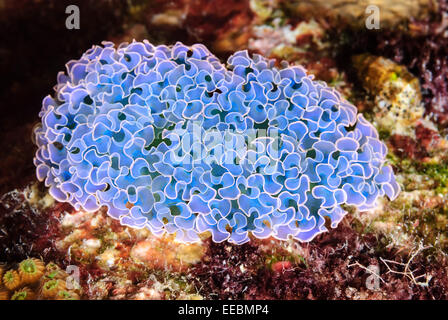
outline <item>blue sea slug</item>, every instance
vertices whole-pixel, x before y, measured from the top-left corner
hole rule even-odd
[[[42,122],[34,131],[38,148],[34,161],[38,179],[44,182],[55,199],[68,202],[78,209],[94,211],[105,205],[109,216],[120,220],[121,224],[137,228],[147,228],[156,235],[173,233],[180,242],[197,242],[201,233],[209,231],[214,242],[227,241],[238,244],[249,242],[249,235],[259,238],[273,237],[284,240],[290,237],[303,241],[309,241],[326,230],[325,217],[330,218],[332,227],[336,227],[347,212],[341,207],[345,204],[355,206],[362,210],[374,208],[378,198],[386,195],[393,200],[400,191],[391,166],[385,164],[386,146],[380,141],[376,130],[354,107],[324,83],[316,81],[299,66],[274,67],[274,62],[259,55],[249,56],[248,51],[239,51],[232,55],[225,66],[202,45],[187,46],[177,42],[174,46],[154,46],[147,41],[117,46],[107,42],[89,49],[80,59],[66,63],[67,72],[58,74],[54,97],[46,96],[40,115]]]

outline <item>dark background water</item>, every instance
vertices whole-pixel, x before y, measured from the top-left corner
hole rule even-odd
[[[51,93],[58,71],[63,70],[66,62],[73,58],[77,58],[92,45],[122,31],[126,1],[122,0],[100,1],[85,0],[81,1],[52,0],[44,1],[15,0],[6,2],[5,7],[0,9],[0,67],[2,75],[0,82],[0,98],[2,110],[1,125],[3,134],[10,128],[26,124],[37,117],[43,96]],[[79,30],[66,28],[65,21],[69,15],[65,13],[66,7],[71,4],[76,4],[81,10],[81,26]]]

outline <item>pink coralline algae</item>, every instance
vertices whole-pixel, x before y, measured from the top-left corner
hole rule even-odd
[[[301,241],[309,241],[326,230],[325,217],[330,218],[332,227],[336,227],[347,212],[341,207],[345,204],[355,206],[362,210],[376,207],[377,198],[386,195],[393,200],[400,191],[391,166],[385,164],[386,146],[380,141],[376,129],[355,108],[325,83],[316,81],[299,66],[274,67],[274,62],[259,55],[249,56],[248,51],[239,51],[232,55],[225,66],[202,45],[185,46],[181,42],[171,46],[154,46],[147,41],[135,42],[117,46],[107,42],[91,48],[78,60],[72,60],[66,65],[67,73],[60,72],[54,97],[46,96],[40,115],[43,123],[34,130],[38,149],[35,158],[38,179],[45,182],[54,198],[71,204],[77,209],[94,211],[105,205],[109,215],[127,226],[149,229],[154,234],[175,234],[178,241],[193,242],[200,240],[199,234],[209,231],[214,242],[227,241],[238,244],[248,242],[250,234],[258,238],[274,237],[283,240],[292,237]]]

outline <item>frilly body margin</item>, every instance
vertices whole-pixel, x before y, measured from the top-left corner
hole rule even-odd
[[[155,234],[174,233],[180,242],[198,242],[200,233],[210,231],[214,242],[227,241],[238,244],[249,242],[249,233],[258,238],[272,237],[283,240],[292,237],[301,241],[309,241],[326,230],[325,217],[331,218],[331,227],[336,227],[346,213],[340,205],[353,205],[362,210],[374,208],[378,198],[385,195],[394,200],[400,190],[391,167],[385,164],[387,148],[379,139],[376,129],[349,103],[335,90],[315,80],[300,66],[274,67],[274,62],[259,55],[249,56],[248,51],[239,51],[232,55],[225,66],[202,45],[186,46],[179,42],[172,46],[154,46],[147,41],[115,46],[104,41],[102,46],[93,46],[78,59],[66,63],[67,72],[58,74],[54,97],[46,96],[40,114],[43,123],[34,130],[38,149],[34,160],[38,179],[45,182],[54,198],[71,203],[77,209],[94,211],[105,205],[109,215],[130,227],[147,228]],[[262,128],[268,136],[246,141],[245,137]],[[192,156],[193,149],[200,151],[198,156]],[[235,141],[231,148],[225,141]],[[195,132],[205,139],[198,140]]]

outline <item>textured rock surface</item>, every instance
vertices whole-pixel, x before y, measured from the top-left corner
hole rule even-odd
[[[380,11],[380,28],[390,28],[397,27],[411,18],[424,18],[437,9],[437,3],[433,0],[422,0],[412,1],[400,0],[396,1],[378,0],[363,0],[359,1],[353,0],[312,0],[310,1],[285,1],[285,6],[298,15],[309,17],[313,17],[317,16],[330,18],[340,22],[347,23],[354,27],[361,28],[365,27],[365,21],[368,15],[365,10],[370,6],[377,6]]]

